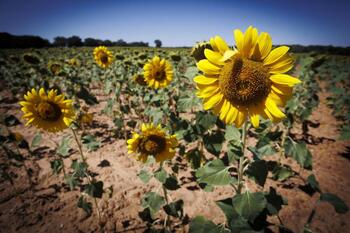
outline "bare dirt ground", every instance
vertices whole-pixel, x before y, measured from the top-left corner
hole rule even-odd
[[[25,150],[21,151],[25,158],[24,164],[30,172],[29,179],[24,167],[12,168],[11,172],[17,176],[14,180],[14,188],[8,181],[0,180],[0,233],[21,232],[25,233],[87,232],[98,232],[99,228],[96,213],[88,217],[83,210],[76,207],[80,191],[70,191],[63,181],[63,176],[53,175],[50,166],[50,161],[55,158],[54,148],[62,136],[71,134],[69,130],[59,134],[53,134],[43,133],[43,140],[32,156]],[[103,144],[96,152],[86,152],[91,170],[98,175],[98,179],[104,181],[104,188],[113,186],[113,191],[111,199],[106,195],[99,201],[102,217],[106,223],[105,232],[144,232],[146,224],[139,218],[138,214],[142,209],[140,204],[143,194],[148,191],[160,191],[160,185],[154,180],[145,186],[137,176],[143,165],[127,154],[126,144],[125,140],[117,139],[112,135],[113,123],[111,119],[100,113],[106,103],[106,96],[100,95],[95,92],[100,100],[100,104],[89,110],[95,113],[93,126],[86,130],[91,134],[95,135]],[[309,135],[314,142],[308,146],[313,155],[313,169],[323,191],[335,193],[340,197],[350,206],[350,142],[337,141],[338,133],[337,125],[341,124],[332,115],[331,110],[326,104],[326,98],[329,94],[324,91],[319,93],[320,105],[313,113],[310,120],[315,123],[319,123],[318,128],[310,128]],[[184,211],[190,218],[201,215],[217,223],[221,223],[225,221],[224,215],[213,201],[231,197],[234,191],[229,187],[217,188],[212,192],[205,192],[199,188],[194,179],[189,166],[182,166],[179,177],[181,188],[170,193],[171,199],[175,200],[180,198],[184,200]],[[300,232],[317,200],[318,194],[310,196],[299,189],[302,179],[293,178],[285,185],[270,181],[264,186],[267,191],[270,184],[276,187],[278,192],[288,199],[289,204],[282,209],[280,216],[283,224],[295,232]],[[341,233],[350,232],[350,213],[339,215],[335,212],[332,206],[326,203],[320,203],[317,208],[316,214],[311,225],[314,232],[331,233]],[[3,101],[0,106],[1,114],[14,115],[19,119],[21,115],[18,104],[7,101]],[[37,131],[34,127],[27,128],[22,124],[10,127],[10,131],[19,132],[30,142]],[[78,158],[77,150],[73,150],[71,157],[65,160],[65,165],[69,168],[72,158]],[[105,167],[98,166],[102,160],[107,160],[110,165]],[[172,161],[186,165],[185,159],[177,158]],[[176,228],[178,232],[187,231],[188,225]],[[0,162],[6,164],[5,155],[1,155]],[[305,179],[308,175],[307,171],[300,171]],[[7,96],[6,91],[2,91],[1,96]],[[250,183],[251,190],[255,188],[255,184]],[[288,158],[284,163],[293,163]],[[295,132],[301,132],[296,127]],[[73,140],[72,147],[76,148]],[[271,222],[277,222],[275,218]]]

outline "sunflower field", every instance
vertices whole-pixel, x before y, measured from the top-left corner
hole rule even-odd
[[[0,232],[208,232],[215,233],[282,232],[350,232],[348,205],[350,201],[349,161],[350,119],[349,115],[350,101],[350,58],[345,56],[313,53],[293,53],[288,46],[274,46],[269,34],[251,26],[244,30],[235,29],[232,41],[225,41],[218,35],[197,44],[191,48],[123,48],[119,47],[22,49],[0,49],[1,103],[0,139],[1,143],[0,172]]]

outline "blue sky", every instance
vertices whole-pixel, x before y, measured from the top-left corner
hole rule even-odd
[[[146,1],[136,0],[121,1],[113,0],[104,1],[100,0],[64,0],[60,1],[42,0],[14,0],[8,1],[0,0],[0,30],[17,35],[29,34],[42,36],[51,40],[56,36],[68,36],[77,35],[83,38],[90,37],[115,40],[122,39],[129,42],[134,41],[140,41],[149,42],[152,46],[155,39],[160,39],[164,46],[191,46],[197,41],[207,40],[214,35],[220,35],[230,44],[234,44],[232,29],[239,28],[245,30],[249,25],[253,25],[261,31],[265,31],[270,33],[275,44],[301,44],[305,45],[314,44],[325,45],[350,46],[350,0],[307,1],[295,0],[263,0],[247,1],[228,0],[194,1],[186,0],[160,1],[150,0]]]

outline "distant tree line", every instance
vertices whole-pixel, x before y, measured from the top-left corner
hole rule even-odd
[[[79,47],[84,46],[93,47],[102,45],[106,46],[145,47],[149,47],[149,43],[143,42],[142,41],[138,42],[127,42],[121,39],[116,41],[95,39],[96,38],[87,38],[83,40],[78,36],[65,37],[59,36],[55,37],[53,43],[46,39],[44,39],[38,36],[18,36],[12,35],[8,33],[0,33],[0,48],[32,48],[55,47]]]
[[[84,46],[93,47],[102,45],[104,46],[137,47],[149,47],[149,43],[143,42],[127,42],[121,39],[116,41],[95,39],[96,38],[87,38],[83,40],[78,36],[65,37],[59,36],[55,37],[52,43],[48,40],[42,38],[38,36],[33,36],[29,35],[19,36],[12,35],[8,33],[3,32],[2,34],[0,31],[0,48],[32,48],[55,47],[77,47]],[[350,47],[337,47],[329,45],[330,46],[309,45],[311,46],[293,45],[288,45],[293,53],[306,53],[313,52],[329,54],[346,55],[350,55]],[[156,47],[161,47],[162,43],[158,38],[154,42]]]
[[[299,45],[288,45],[293,53],[305,53],[314,52],[326,54],[342,55],[346,55],[349,56],[350,54],[350,47],[338,47],[330,45],[326,46],[318,45],[311,45],[307,46]]]

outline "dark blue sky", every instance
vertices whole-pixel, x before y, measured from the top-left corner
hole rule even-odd
[[[136,0],[107,1],[97,0],[64,0],[60,1],[44,0],[12,0],[8,1],[0,0],[0,31],[5,31],[17,35],[30,34],[42,36],[51,40],[56,36],[66,36],[77,35],[83,38],[90,37],[115,40],[122,38],[127,41],[143,41],[153,43],[154,39],[161,39],[164,46],[180,46],[184,45],[191,46],[197,41],[207,40],[214,35],[221,35],[229,44],[233,44],[233,29],[238,28],[245,30],[247,26],[253,25],[261,31],[265,31],[270,33],[275,44],[310,44],[350,46],[350,0],[330,0],[326,1],[304,0],[264,0],[246,1],[228,0],[194,1],[186,0],[160,1],[150,0],[146,1]]]

